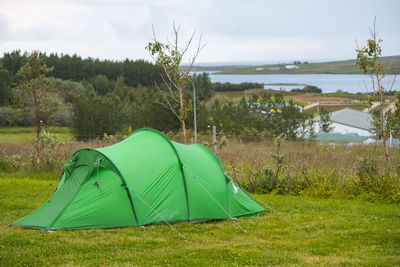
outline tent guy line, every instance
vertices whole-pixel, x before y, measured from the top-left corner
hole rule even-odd
[[[166,220],[150,205],[141,197],[139,196],[141,195],[135,194],[135,193],[133,189],[131,189],[131,192],[137,197],[150,209],[160,217],[166,224],[182,238],[185,240],[187,239],[174,227]]]
[[[238,224],[237,219],[232,217],[223,207],[212,195],[200,182],[195,176],[193,176],[194,180],[199,183],[199,184],[207,193],[218,205],[229,217],[232,221],[236,223],[241,230],[246,233],[247,233],[247,231],[243,229],[239,223]]]

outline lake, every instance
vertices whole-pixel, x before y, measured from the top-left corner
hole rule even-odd
[[[284,90],[289,91],[295,88],[302,88],[306,85],[313,85],[321,88],[324,93],[336,92],[336,91],[340,90],[352,93],[362,92],[363,93],[371,91],[371,79],[365,75],[359,74],[216,74],[216,72],[208,72],[212,82],[226,82],[235,83],[250,82],[263,83],[265,89],[271,88],[277,90]],[[384,78],[383,85],[386,89],[391,86],[394,75],[388,75]],[[396,79],[396,82],[392,90],[399,90],[400,84],[399,79]],[[300,84],[303,86],[293,85],[279,85],[282,84]]]

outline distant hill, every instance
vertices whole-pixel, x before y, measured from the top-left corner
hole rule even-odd
[[[201,71],[220,71],[219,74],[361,74],[361,72],[356,65],[356,60],[347,60],[343,61],[324,62],[316,63],[285,64],[275,64],[255,66],[225,66],[199,67],[194,70]],[[381,57],[385,68],[386,74],[400,74],[400,55],[398,56]]]

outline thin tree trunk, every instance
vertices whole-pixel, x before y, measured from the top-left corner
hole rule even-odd
[[[184,117],[184,110],[183,95],[182,88],[179,88],[180,106],[180,112],[179,116],[180,116],[181,125],[183,136],[184,141],[183,139],[184,144],[186,144],[186,130]]]
[[[377,51],[377,43],[377,39],[375,26],[376,20],[376,16],[374,19],[373,34],[372,34],[374,42],[375,47],[374,52],[374,56],[375,66],[376,76],[378,88],[378,93],[380,97],[380,127],[381,135],[383,139],[383,142],[385,157],[387,165],[387,170],[389,167],[390,162],[389,155],[386,141],[385,120],[384,122],[385,117],[384,102],[383,97],[384,93],[384,89],[381,85],[381,78],[383,78],[384,73],[380,78],[380,73],[383,72],[379,63]]]
[[[40,138],[41,124],[39,114],[38,100],[37,97],[36,84],[34,84],[35,89],[34,87],[33,93],[35,109],[35,114],[36,132],[36,139],[35,150],[36,150],[35,155],[35,159],[37,166],[40,162],[40,155],[39,157],[40,149]]]
[[[376,76],[378,88],[378,93],[380,97],[380,126],[381,136],[383,140],[383,142],[385,157],[387,165],[389,165],[390,160],[389,157],[388,149],[386,141],[385,120],[384,100],[383,97],[384,94],[383,89],[381,86],[381,77],[379,77],[379,71],[380,73],[379,66],[376,66]]]
[[[36,160],[36,164],[39,164],[40,162],[39,151],[40,153],[39,149],[40,143],[39,144],[40,135],[39,137],[40,133],[40,130],[37,126],[36,129],[36,154],[35,156]]]
[[[183,139],[185,145],[187,143],[186,140],[186,136],[185,121],[183,120],[181,120],[182,129],[183,135],[184,141]]]
[[[384,148],[385,156],[387,164],[389,164],[389,156],[388,149],[386,141],[385,121],[385,114],[384,105],[383,94],[378,75],[377,74],[379,92],[380,96],[380,109],[381,107],[380,114],[380,120],[381,135],[383,140],[383,144]]]

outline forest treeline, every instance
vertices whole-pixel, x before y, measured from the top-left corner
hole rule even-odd
[[[75,135],[78,140],[92,139],[125,131],[129,128],[136,129],[148,127],[166,132],[170,131],[179,132],[179,122],[171,110],[164,103],[159,90],[166,90],[163,86],[162,69],[153,63],[142,60],[134,60],[114,61],[80,57],[76,55],[58,54],[43,55],[45,65],[52,70],[44,78],[45,84],[56,87],[58,101],[62,102],[55,121],[42,121],[46,125],[55,124],[68,126],[72,127]],[[281,95],[265,95],[261,97],[254,96],[237,102],[216,100],[210,101],[216,91],[238,91],[263,86],[255,83],[232,84],[228,83],[212,83],[207,73],[191,75],[196,92],[197,104],[197,123],[199,131],[207,131],[209,125],[216,125],[219,132],[229,135],[242,136],[262,136],[269,137],[280,135],[290,138],[309,135],[310,127],[306,127],[309,117],[301,112],[301,108],[291,101],[284,100]],[[25,65],[30,54],[17,51],[6,53],[0,59],[0,125],[19,125],[23,126],[32,125],[32,114],[24,114],[22,117],[13,105],[13,87],[17,86],[20,82],[18,71]],[[184,91],[184,99],[192,104],[193,99],[192,84],[190,83]],[[188,129],[193,127],[193,109],[188,109],[189,114],[187,122]]]
[[[110,82],[115,82],[119,77],[123,77],[125,84],[129,86],[135,87],[140,84],[143,86],[152,86],[156,82],[160,82],[161,78],[160,74],[161,68],[151,63],[144,60],[134,60],[127,59],[123,61],[102,60],[91,58],[83,58],[75,54],[73,55],[52,53],[48,55],[45,54],[45,64],[53,69],[48,76],[65,80],[69,80],[79,82],[84,81],[88,81],[92,83],[96,83],[99,76],[106,79]],[[21,53],[20,49],[12,52],[6,52],[0,60],[3,69],[7,70],[10,80],[15,82],[17,72],[26,63],[29,56],[27,52]],[[107,92],[101,91],[97,92],[104,95]]]

